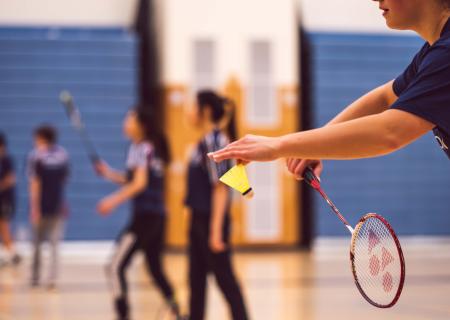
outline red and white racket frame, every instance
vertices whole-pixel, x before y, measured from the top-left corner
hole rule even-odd
[[[402,249],[399,241],[393,229],[386,219],[379,215],[375,213],[370,213],[363,216],[360,220],[356,226],[352,236],[350,248],[350,259],[352,272],[354,277],[355,283],[359,291],[364,298],[371,304],[376,307],[381,308],[390,308],[394,306],[400,298],[403,288],[405,280],[406,269],[405,265],[405,261]],[[354,253],[355,249],[355,240],[361,227],[365,221],[370,218],[374,218],[379,220],[385,225],[395,242],[399,258],[400,258],[401,269],[400,282],[396,294],[394,298],[390,303],[386,305],[382,305],[371,300],[366,294],[360,285],[357,276],[355,266],[355,257]]]

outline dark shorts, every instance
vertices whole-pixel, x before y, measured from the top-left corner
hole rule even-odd
[[[11,220],[14,216],[15,209],[13,204],[8,202],[0,202],[0,220],[7,220],[7,221]]]

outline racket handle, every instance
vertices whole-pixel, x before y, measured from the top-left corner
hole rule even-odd
[[[320,181],[316,175],[311,167],[307,167],[304,172],[304,178],[305,182],[315,189],[321,188],[320,187]]]

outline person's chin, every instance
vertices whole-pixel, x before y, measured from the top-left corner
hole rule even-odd
[[[403,30],[405,29],[401,24],[397,23],[393,20],[388,18],[386,18],[386,24],[388,28],[396,30]]]

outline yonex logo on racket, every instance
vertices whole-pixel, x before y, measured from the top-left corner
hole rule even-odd
[[[382,283],[384,291],[388,293],[392,290],[394,286],[394,282],[391,274],[387,271],[385,272],[386,269],[390,264],[394,262],[394,258],[392,254],[383,246],[381,249],[381,262],[380,259],[379,254],[372,252],[379,246],[381,242],[379,238],[373,230],[369,230],[368,237],[368,252],[371,257],[369,261],[369,268],[371,276],[378,277],[380,273],[384,272],[382,276]]]

